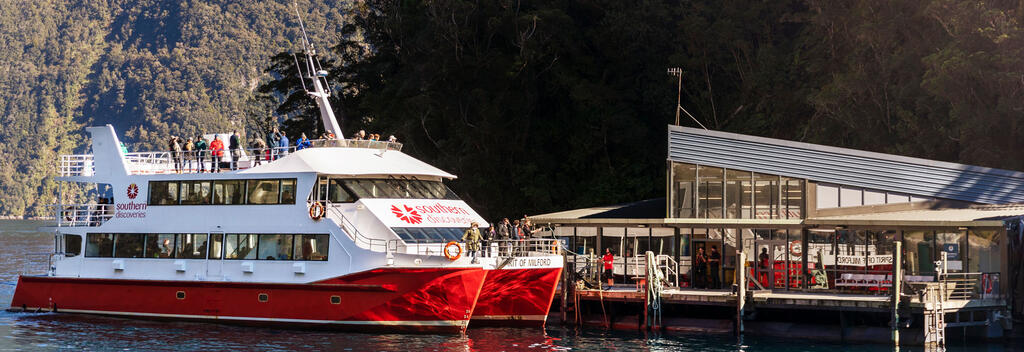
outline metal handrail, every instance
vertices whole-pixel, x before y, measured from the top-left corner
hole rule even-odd
[[[115,216],[113,204],[62,204],[58,205],[52,204],[46,206],[53,209],[52,212],[57,227],[98,227]]]
[[[393,248],[397,251],[397,241],[372,238],[365,235],[338,209],[329,202],[324,202],[328,213],[335,216],[330,218],[339,222],[338,224],[356,245],[367,250],[378,252],[390,252]],[[395,246],[391,246],[391,242],[395,242]]]
[[[59,162],[59,175],[63,177],[80,176],[92,176],[95,172],[94,159],[92,154],[80,154],[76,155],[61,155]]]

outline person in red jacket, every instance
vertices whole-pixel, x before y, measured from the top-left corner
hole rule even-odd
[[[613,277],[613,266],[614,256],[610,250],[610,248],[606,248],[606,254],[602,258],[604,270],[604,274],[606,278],[608,285],[612,286],[614,282]]]
[[[221,172],[220,167],[221,160],[223,156],[224,150],[224,145],[223,143],[216,134],[213,141],[211,142],[209,147],[212,158],[212,164],[211,168],[217,172]]]

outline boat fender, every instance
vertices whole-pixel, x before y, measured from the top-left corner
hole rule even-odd
[[[309,215],[312,220],[319,221],[325,214],[325,209],[324,205],[319,202],[314,202],[311,206],[309,211]]]
[[[444,246],[443,251],[444,256],[451,261],[454,261],[461,257],[462,252],[462,248],[460,244],[454,241],[450,241]],[[452,249],[453,245],[455,253],[452,255]]]

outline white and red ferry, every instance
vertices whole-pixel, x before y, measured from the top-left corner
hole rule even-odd
[[[62,156],[58,181],[91,190],[87,201],[66,203],[61,193],[55,206],[55,246],[45,274],[20,276],[12,302],[12,309],[110,315],[156,319],[178,319],[286,326],[309,326],[356,330],[459,332],[476,322],[543,326],[563,266],[556,240],[492,241],[476,259],[466,254],[460,237],[473,221],[486,228],[489,224],[442,183],[456,177],[401,152],[399,143],[344,140],[327,99],[325,75],[314,59],[315,53],[308,44],[303,81],[309,81],[326,129],[339,139],[314,141],[312,148],[246,150],[236,160],[225,150],[225,173],[195,173],[197,160],[192,160],[192,167],[176,173],[174,159],[192,157],[165,152],[125,153],[112,126],[90,127],[92,154]],[[226,169],[233,162],[238,170]]]

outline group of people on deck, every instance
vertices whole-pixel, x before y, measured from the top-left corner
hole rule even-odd
[[[227,138],[227,146],[218,133],[208,140],[201,134],[194,138],[190,137],[186,138],[175,136],[170,137],[167,145],[175,173],[208,172],[221,172],[224,167],[235,171],[240,166],[238,162],[244,153],[242,146],[242,140],[237,130],[233,131]],[[312,141],[308,139],[305,133],[301,133],[298,139],[293,144],[285,132],[275,128],[264,138],[258,134],[253,137],[249,145],[252,158],[252,166],[260,165],[264,162],[272,161],[288,155],[291,150],[300,150],[312,147]],[[367,135],[364,130],[360,130],[352,139],[377,141],[380,137],[379,133]],[[331,140],[336,138],[333,133],[325,132],[320,139]],[[391,134],[387,142],[397,142],[397,138]]]
[[[508,218],[504,218],[500,221],[492,224],[488,229],[484,230],[479,229],[479,224],[475,222],[463,233],[462,240],[466,243],[468,255],[475,257],[480,254],[481,246],[486,247],[491,241],[524,240],[531,238],[538,231],[534,226],[528,216],[524,215],[523,219],[517,220],[510,222]],[[506,248],[499,248],[503,250]]]

